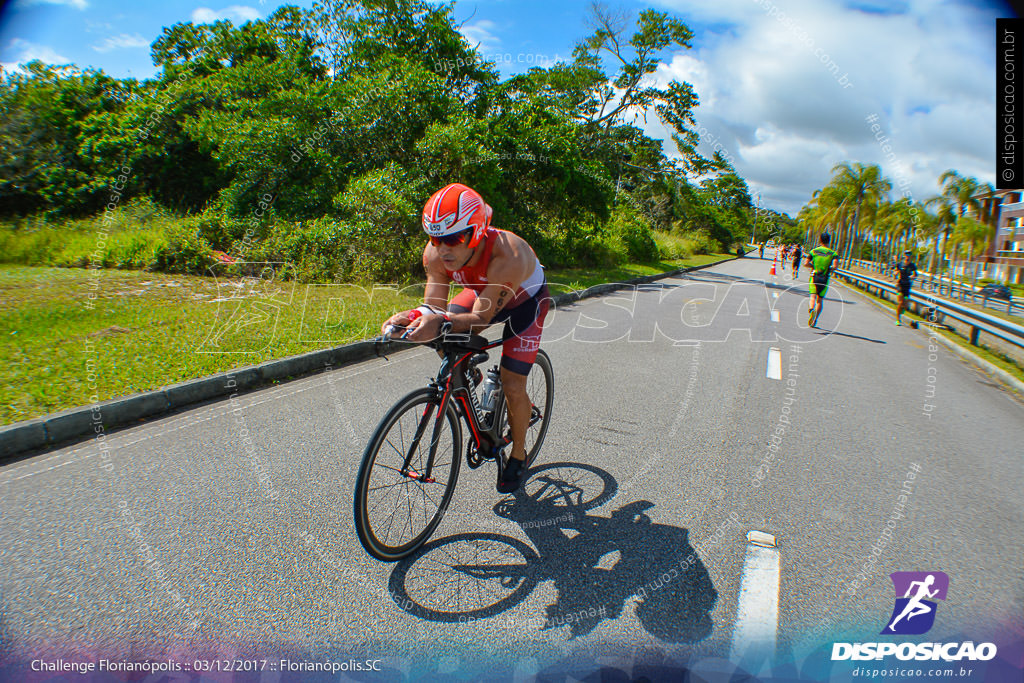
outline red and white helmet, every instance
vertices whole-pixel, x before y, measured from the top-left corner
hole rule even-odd
[[[453,183],[434,193],[427,202],[424,208],[422,220],[424,230],[430,237],[442,237],[472,228],[473,232],[468,244],[470,248],[475,248],[483,238],[492,216],[491,208],[476,191],[460,183]]]

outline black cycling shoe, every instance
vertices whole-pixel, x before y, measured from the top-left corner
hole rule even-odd
[[[518,489],[520,485],[526,469],[524,460],[510,457],[503,470],[502,475],[497,484],[497,491],[501,493],[511,493]]]

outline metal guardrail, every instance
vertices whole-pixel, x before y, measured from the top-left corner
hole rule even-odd
[[[968,284],[961,283],[923,271],[918,271],[917,286],[923,286],[940,295],[944,293],[953,298],[964,300],[970,298],[972,303],[976,304],[980,302],[983,307],[991,306],[997,310],[1002,307],[997,305],[1005,302],[1005,310],[1007,314],[1016,315],[1024,315],[1024,297],[1011,296],[1010,300],[981,297],[979,288],[974,288]],[[891,267],[877,262],[852,259],[850,263],[864,269],[888,276],[894,271]]]
[[[970,344],[978,345],[979,334],[983,332],[1008,342],[1018,347],[1024,348],[1024,327],[997,317],[985,314],[945,299],[923,296],[912,291],[908,303],[916,305],[919,313],[928,319],[940,323],[947,316],[970,327]],[[898,292],[890,283],[849,271],[837,269],[834,274],[871,292],[876,289],[879,295],[885,293],[895,296]]]

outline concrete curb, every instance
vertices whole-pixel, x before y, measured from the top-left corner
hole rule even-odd
[[[238,369],[88,406],[74,408],[38,418],[0,427],[0,460],[32,451],[51,448],[93,434],[104,433],[110,429],[174,411],[201,402],[261,387],[275,381],[305,376],[329,368],[339,368],[376,357],[374,342],[361,341],[329,349],[323,349]],[[740,257],[731,257],[717,262],[636,278],[622,283],[607,283],[552,297],[555,307],[568,306],[582,299],[601,295],[626,287],[648,283],[727,262]],[[390,351],[395,353],[420,346],[410,343],[400,344]]]
[[[984,358],[964,348],[940,334],[935,334],[934,338],[964,361],[972,365],[991,378],[1003,384],[1005,388],[1014,393],[1019,400],[1024,400],[1024,382],[1013,375]],[[848,282],[843,281],[842,284],[854,291],[865,295],[868,301],[889,315],[890,310],[876,301],[874,295]],[[918,331],[930,339],[934,336],[928,333],[928,325],[918,325]]]
[[[1024,383],[1013,375],[984,358],[973,353],[941,335],[934,335],[937,340],[962,359],[973,365],[993,379],[1003,383],[1006,389],[1017,393],[1017,399],[1024,399]]]

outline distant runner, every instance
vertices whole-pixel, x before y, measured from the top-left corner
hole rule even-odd
[[[792,261],[793,273],[793,278],[797,279],[799,275],[800,264],[803,254],[801,245],[798,244],[795,248]]]
[[[837,253],[829,248],[830,236],[827,232],[820,236],[820,245],[809,252],[809,260],[813,269],[809,286],[809,290],[811,297],[811,304],[808,322],[810,327],[816,327],[817,321],[820,315],[827,290],[829,277],[831,273]]]
[[[917,273],[917,269],[915,264],[911,262],[911,251],[907,250],[904,254],[903,259],[897,264],[899,293],[897,301],[896,318],[895,324],[898,326],[902,325],[901,320],[901,314],[906,308],[906,299],[909,297],[913,280]]]

